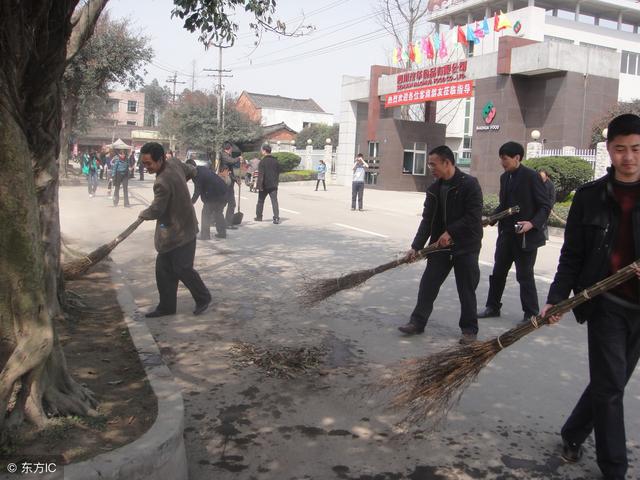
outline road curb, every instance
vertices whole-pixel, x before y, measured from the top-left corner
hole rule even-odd
[[[183,434],[184,422],[184,405],[181,391],[175,382],[172,373],[163,362],[158,348],[142,317],[138,314],[136,304],[118,267],[113,263],[110,269],[111,276],[116,287],[117,297],[132,339],[158,402],[158,412],[156,420],[149,430],[136,440],[115,450],[78,463],[64,466],[64,479],[71,480],[188,480],[188,473]]]

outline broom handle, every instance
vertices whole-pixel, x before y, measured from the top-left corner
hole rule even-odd
[[[122,232],[113,240],[108,244],[113,248],[119,244],[124,240],[144,222],[144,220],[138,217],[133,223]]]
[[[617,272],[587,288],[575,295],[549,308],[544,316],[539,316],[531,317],[530,322],[536,329],[540,326],[549,324],[549,318],[555,315],[563,314],[585,302],[620,285],[631,278],[636,274],[636,268],[640,268],[640,259],[637,260],[628,265]],[[501,349],[513,344],[517,339],[514,338],[513,341],[501,341],[501,336],[496,338],[496,342]]]
[[[512,215],[519,212],[520,210],[519,206],[516,205],[500,212],[490,216],[482,220],[483,227],[489,225],[494,222],[502,219]]]
[[[424,258],[431,253],[442,250],[446,250],[450,249],[450,246],[446,247],[440,247],[435,243],[419,251],[414,259],[410,259],[405,256],[400,258],[378,266],[372,270],[377,274],[386,271],[404,264],[412,263],[416,261]]]

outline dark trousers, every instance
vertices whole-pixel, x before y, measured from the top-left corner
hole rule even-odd
[[[223,213],[224,207],[226,202],[224,198],[220,198],[219,200],[207,201],[203,203],[201,218],[201,229],[200,238],[204,240],[210,239],[210,227],[214,222],[218,236],[222,237],[226,237],[226,222]]]
[[[520,299],[523,312],[528,317],[540,313],[534,276],[534,267],[538,249],[531,251],[523,251],[518,244],[521,240],[521,235],[507,235],[499,234],[494,257],[494,265],[493,272],[489,279],[489,291],[486,306],[498,310],[502,307],[501,300],[504,290],[508,273],[513,263],[515,263],[516,277],[520,287]]]
[[[358,209],[361,210],[363,209],[363,202],[364,182],[352,182],[352,199],[351,208],[354,209],[356,208],[356,197],[358,200]]]
[[[322,182],[324,190],[326,191],[326,184],[324,179],[318,179],[317,182],[315,190],[317,191],[319,186],[320,182]]]
[[[476,289],[479,282],[480,274],[478,262],[478,253],[474,253],[451,256],[449,252],[433,253],[428,257],[426,269],[421,279],[416,307],[411,315],[410,321],[424,329],[432,312],[434,302],[444,281],[453,266],[457,290],[461,306],[459,324],[460,329],[464,332],[477,334],[478,330],[477,314]]]
[[[144,180],[144,171],[145,170],[141,169],[139,171],[139,180],[142,181]]]
[[[159,296],[159,302],[157,310],[164,312],[175,313],[177,301],[177,290],[179,281],[183,283],[189,290],[197,305],[210,301],[211,296],[198,273],[193,267],[196,245],[195,237],[191,242],[164,253],[158,253],[156,260],[156,279]]]
[[[564,440],[581,445],[593,429],[595,433],[597,462],[606,480],[624,480],[628,465],[627,458],[623,403],[624,389],[634,370],[640,356],[640,311],[634,311],[623,307],[605,298],[600,298],[592,316],[588,321],[588,339],[590,382],[561,431]]]
[[[235,194],[234,189],[235,181],[231,181],[233,182],[227,187],[227,191],[226,195],[225,200],[227,206],[226,213],[225,217],[227,226],[233,225],[233,218],[235,211],[236,205]]]
[[[256,218],[262,218],[264,205],[267,195],[270,197],[272,206],[273,214],[273,219],[279,219],[279,208],[277,196],[277,188],[273,188],[275,189],[262,190],[258,192],[258,200],[256,206]]]
[[[117,206],[119,202],[119,189],[122,184],[124,206],[129,206],[128,189],[129,171],[124,172],[116,172],[114,180],[114,189],[113,202],[114,206]]]

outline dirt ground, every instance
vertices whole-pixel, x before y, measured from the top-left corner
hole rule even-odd
[[[71,308],[64,322],[56,326],[64,350],[70,373],[75,380],[87,386],[94,394],[99,403],[96,417],[73,417],[53,418],[47,428],[40,430],[30,427],[23,428],[3,453],[13,455],[18,454],[27,458],[34,458],[40,455],[57,456],[63,464],[81,461],[117,448],[135,440],[150,428],[157,416],[157,400],[146,378],[145,373],[131,339],[116,297],[116,293],[109,274],[110,262],[104,260],[82,279],[68,282],[66,286],[72,301],[76,301],[76,308]]]

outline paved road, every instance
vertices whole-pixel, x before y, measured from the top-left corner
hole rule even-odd
[[[580,465],[564,465],[558,456],[560,426],[587,382],[586,331],[569,316],[558,326],[543,328],[501,353],[482,373],[449,416],[449,421],[435,430],[427,425],[397,426],[402,413],[385,409],[385,396],[369,386],[376,384],[389,366],[402,359],[423,356],[456,343],[459,305],[452,276],[443,286],[425,335],[409,338],[400,336],[395,327],[406,322],[414,305],[422,265],[412,265],[375,276],[360,289],[342,293],[314,308],[302,308],[296,301],[306,280],[327,277],[382,263],[407,249],[418,225],[423,194],[365,190],[365,212],[350,212],[350,190],[330,185],[328,192],[314,192],[311,184],[283,184],[280,194],[282,224],[252,221],[256,195],[242,190],[245,224],[225,241],[198,242],[196,265],[213,294],[215,304],[204,316],[192,317],[193,303],[187,291],[180,289],[178,315],[147,322],[184,394],[186,405],[186,441],[191,479],[379,479],[599,479],[592,440]],[[111,238],[129,223],[152,197],[151,181],[132,181],[133,208],[113,208],[101,187],[96,198],[87,198],[84,187],[63,187],[60,192],[63,233],[88,250]],[[323,373],[286,380],[268,377],[257,366],[238,366],[229,350],[237,340],[261,345],[320,346],[328,350]],[[148,221],[112,254],[122,271],[142,313],[153,307],[157,299],[154,276],[153,225]],[[625,402],[632,478],[640,477],[640,386],[637,374],[629,385]],[[480,338],[490,338],[513,326],[521,316],[517,285],[512,274],[505,294],[502,318],[481,321]],[[554,237],[539,253],[537,266],[539,297],[544,300],[562,242]],[[484,304],[496,233],[494,227],[485,230],[478,300]],[[271,216],[268,199],[264,217]]]

